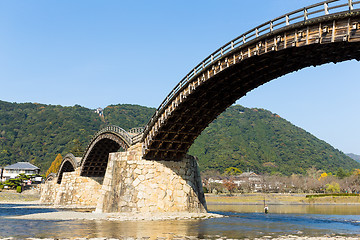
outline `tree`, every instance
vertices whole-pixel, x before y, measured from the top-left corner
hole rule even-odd
[[[17,176],[17,180],[18,179],[22,182],[26,180],[29,180],[30,178],[30,176],[25,174],[26,173],[21,173]]]
[[[225,180],[223,183],[224,186],[229,192],[231,196],[234,191],[236,187],[236,184],[231,180]]]
[[[328,192],[335,193],[339,193],[340,191],[340,187],[339,183],[335,182],[330,183],[332,184],[326,184],[326,191]]]
[[[59,153],[49,168],[46,173],[46,177],[51,173],[57,173],[60,167],[62,160],[63,159],[61,154]]]
[[[357,176],[360,175],[360,169],[354,169],[353,174],[353,175]]]
[[[4,182],[4,185],[9,187],[11,189],[15,189],[19,186],[21,186],[21,182],[20,179],[16,178],[14,179],[10,179]]]
[[[242,174],[242,171],[239,169],[235,167],[228,167],[230,168],[226,168],[224,174],[227,175],[237,175]]]
[[[323,173],[322,173],[318,180],[321,181],[325,180],[328,176],[329,175],[325,172]]]
[[[339,167],[336,173],[336,176],[341,179],[342,179],[348,176],[348,174],[344,169],[340,167],[340,169]]]

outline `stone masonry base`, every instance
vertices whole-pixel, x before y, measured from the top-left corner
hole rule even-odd
[[[109,161],[103,183],[101,196],[98,203],[96,211],[99,212],[206,212],[206,204],[199,171],[197,163],[195,158],[191,156],[186,157],[180,161],[154,161],[142,159],[142,152],[141,143],[130,148],[125,152],[110,153]]]
[[[56,179],[49,181],[44,184],[42,184],[40,201],[43,203],[49,203],[60,206],[87,207],[95,207],[98,201],[103,179],[103,178],[88,177],[84,177],[80,176],[80,170],[79,168],[72,172],[64,172],[61,184],[58,184]]]

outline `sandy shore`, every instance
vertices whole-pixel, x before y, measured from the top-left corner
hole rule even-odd
[[[176,213],[104,213],[86,212],[82,211],[90,208],[78,208],[73,212],[73,206],[57,206],[45,204],[41,204],[39,200],[39,196],[30,191],[26,191],[20,194],[13,191],[5,191],[0,193],[0,204],[11,204],[18,205],[22,208],[44,208],[63,209],[62,211],[58,211],[25,215],[6,217],[13,219],[49,220],[98,220],[121,221],[150,221],[196,219],[203,219],[224,217],[223,215],[208,213],[188,213],[184,212]]]

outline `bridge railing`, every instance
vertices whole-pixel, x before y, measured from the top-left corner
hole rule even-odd
[[[138,134],[143,132],[144,131],[144,127],[139,127],[135,128],[131,128],[128,132],[132,134]]]
[[[235,50],[240,48],[245,44],[257,38],[266,34],[272,33],[276,30],[294,24],[302,22],[319,17],[342,12],[349,12],[360,9],[360,0],[355,1],[353,0],[327,0],[288,13],[264,23],[250,30],[222,46],[206,58],[188,73],[174,88],[160,105],[157,110],[148,123],[144,131],[144,137],[150,129],[150,128],[154,123],[158,116],[167,105],[177,94],[183,87],[193,80],[197,75],[219,59],[225,55]]]
[[[132,138],[127,131],[123,129],[120,127],[114,125],[110,125],[98,131],[91,140],[89,144],[90,145],[97,137],[103,133],[108,132],[112,132],[119,133],[129,144],[130,146],[132,143]]]
[[[143,137],[143,133],[140,133],[136,135],[132,138],[132,144],[135,144],[141,142],[141,141]]]
[[[132,137],[132,144],[137,144],[135,143],[141,142],[143,135],[144,127],[136,127],[138,128],[133,128],[129,130],[129,133]]]

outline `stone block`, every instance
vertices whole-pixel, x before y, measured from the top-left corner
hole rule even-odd
[[[140,168],[139,167],[135,169],[134,172],[135,174],[140,175],[142,172]]]
[[[140,184],[141,180],[138,178],[136,178],[133,183],[133,186],[136,187]]]

